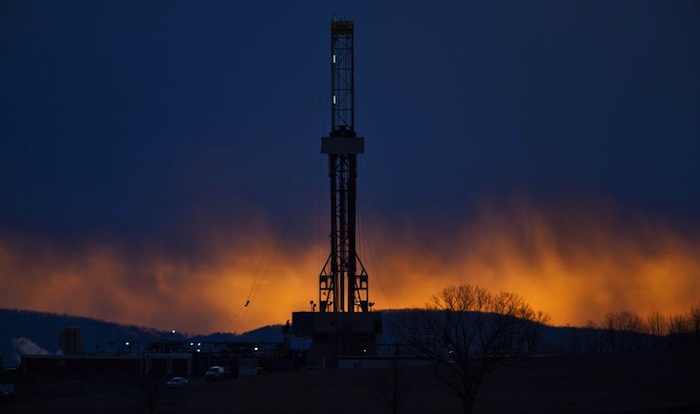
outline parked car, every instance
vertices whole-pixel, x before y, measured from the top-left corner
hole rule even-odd
[[[168,389],[181,388],[187,387],[189,383],[187,379],[183,377],[174,377],[167,381],[166,386]]]
[[[204,376],[205,380],[214,381],[225,379],[224,378],[226,374],[226,370],[223,368],[225,367],[217,366],[211,366],[207,371]]]

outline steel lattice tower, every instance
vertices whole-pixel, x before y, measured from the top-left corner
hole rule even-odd
[[[368,292],[368,275],[356,252],[356,196],[357,154],[364,153],[364,138],[357,136],[354,127],[354,84],[353,21],[334,20],[331,24],[331,128],[329,136],[322,138],[322,153],[328,154],[329,163],[331,223],[330,236],[330,254],[320,274],[319,281],[319,312],[365,312],[369,311]]]

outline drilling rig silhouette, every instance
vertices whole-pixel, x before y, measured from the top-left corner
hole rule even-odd
[[[307,364],[322,367],[336,367],[340,357],[359,357],[376,355],[376,337],[381,331],[381,312],[370,312],[373,303],[369,302],[369,285],[368,275],[356,251],[356,219],[357,155],[364,152],[364,138],[357,135],[355,131],[354,60],[354,25],[352,21],[338,20],[334,18],[331,23],[331,130],[329,136],[321,138],[321,153],[328,154],[330,185],[330,254],[319,276],[319,292],[318,303],[311,301],[311,312],[293,312],[293,333],[298,337],[312,338]]]

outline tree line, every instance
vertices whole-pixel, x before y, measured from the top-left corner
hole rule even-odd
[[[650,312],[643,317],[632,311],[626,310],[606,313],[601,322],[589,321],[584,328],[571,330],[569,336],[564,338],[565,342],[561,347],[580,352],[598,352],[621,351],[683,346],[700,345],[700,305],[693,305],[685,312],[676,314],[666,315],[657,310]]]

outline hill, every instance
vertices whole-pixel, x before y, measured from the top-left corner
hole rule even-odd
[[[15,365],[19,360],[19,355],[23,353],[38,354],[54,354],[60,352],[58,340],[59,332],[68,327],[82,327],[85,353],[94,353],[103,349],[111,343],[120,343],[126,341],[147,342],[170,339],[199,341],[197,342],[214,341],[276,342],[282,340],[281,326],[266,326],[238,335],[231,333],[214,333],[207,335],[190,336],[186,334],[133,325],[128,325],[91,318],[71,315],[12,309],[0,309],[0,353],[3,365]]]
[[[121,341],[139,339],[144,341],[155,340],[164,337],[166,332],[151,328],[127,325],[79,316],[25,310],[5,309],[0,309],[0,353],[5,364],[13,364],[18,362],[20,353],[54,354],[60,352],[58,341],[59,332],[65,328],[74,326],[81,327],[83,331],[84,347],[85,351],[89,353],[95,352],[101,344],[107,341]]]
[[[220,342],[227,341],[250,342],[283,342],[282,325],[269,325],[240,334],[220,332],[203,335],[190,336],[185,333],[166,331],[155,328],[121,324],[87,317],[25,310],[0,309],[0,351],[4,364],[14,364],[18,362],[20,353],[44,353],[51,354],[59,352],[58,335],[61,330],[73,326],[81,327],[83,332],[84,349],[87,354],[105,350],[109,343],[117,343],[126,341],[145,342],[170,339],[203,342]],[[607,332],[599,329],[571,327],[556,327],[541,325],[538,341],[538,350],[549,353],[566,351],[593,352],[606,350]],[[381,343],[393,343],[392,328],[402,317],[419,310],[401,309],[382,311],[382,321],[384,330],[377,340]],[[648,335],[633,333],[627,333],[636,337],[630,343],[637,344],[640,349],[650,342]],[[308,341],[293,341],[292,346],[296,348],[304,348],[308,346]]]

